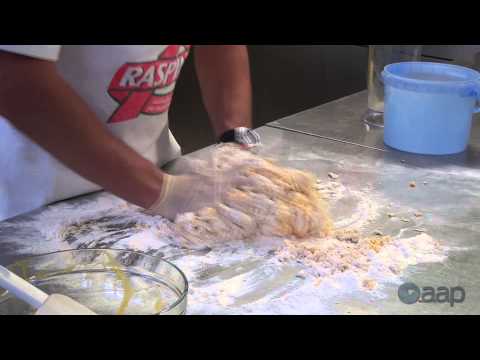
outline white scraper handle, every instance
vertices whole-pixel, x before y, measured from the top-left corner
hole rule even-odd
[[[28,282],[21,278],[4,267],[0,265],[0,287],[3,288],[11,293],[16,297],[22,300],[34,308],[37,309],[41,307],[44,304],[48,297],[48,295]]]

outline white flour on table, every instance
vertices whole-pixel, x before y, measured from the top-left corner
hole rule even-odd
[[[137,208],[109,194],[101,194],[92,202],[74,206],[64,203],[57,204],[28,220],[28,225],[41,233],[42,240],[22,244],[18,252],[28,254],[70,249],[90,241],[94,248],[96,238],[108,237],[112,221],[110,216],[132,224],[120,238],[112,247],[146,252],[174,248],[172,261],[184,271],[190,283],[189,313],[196,314],[216,313],[221,314],[251,313],[262,314],[288,313],[295,314],[315,314],[334,313],[333,304],[339,296],[359,291],[364,292],[366,297],[382,297],[382,283],[399,282],[403,273],[408,266],[424,263],[444,261],[444,251],[436,241],[426,234],[405,238],[400,234],[382,247],[379,252],[366,252],[363,260],[366,266],[328,273],[328,266],[319,277],[319,269],[303,259],[286,259],[283,239],[274,238],[260,239],[247,245],[240,242],[232,242],[204,253],[183,251],[177,247],[177,241],[168,221],[158,217],[151,217],[144,214]],[[335,216],[335,226],[344,230],[352,228],[361,230],[384,214],[380,212],[381,207],[376,199],[367,192],[347,190],[338,180],[318,189],[332,205],[351,196],[356,202],[355,214],[347,218]],[[74,238],[72,243],[66,242],[66,236]],[[105,224],[96,220],[106,217]],[[114,238],[120,232],[114,227]],[[21,222],[11,225],[22,227]],[[333,263],[330,270],[338,265]]]

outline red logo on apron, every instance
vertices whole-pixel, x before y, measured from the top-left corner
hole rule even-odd
[[[153,115],[161,114],[167,112],[171,102],[176,81],[183,65],[188,56],[190,46],[186,45],[169,45],[159,57],[157,61],[141,63],[128,63],[122,66],[115,74],[109,86],[108,92],[111,97],[119,103],[119,106],[109,119],[108,123],[119,123],[137,118],[140,114]]]

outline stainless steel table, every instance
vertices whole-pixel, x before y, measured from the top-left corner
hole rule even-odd
[[[470,146],[465,153],[453,156],[443,156],[438,158],[427,156],[410,155],[393,151],[386,146],[383,141],[383,129],[367,126],[358,119],[367,111],[367,92],[364,91],[291,116],[273,122],[266,125],[274,128],[298,132],[332,140],[340,141],[346,144],[353,144],[378,150],[390,152],[393,157],[407,159],[416,164],[428,166],[435,164],[443,165],[453,163],[473,168],[480,167],[480,113],[475,116]]]
[[[179,265],[186,273],[191,285],[189,314],[348,314],[463,314],[480,313],[480,132],[480,121],[476,121],[471,146],[466,153],[457,156],[433,157],[411,155],[385,148],[382,144],[382,131],[377,129],[366,129],[360,120],[366,108],[366,93],[360,93],[278,121],[259,129],[264,143],[263,154],[276,159],[285,165],[312,171],[322,179],[330,172],[338,173],[345,187],[353,191],[369,188],[369,196],[375,197],[379,204],[378,215],[366,231],[381,230],[384,234],[414,236],[419,226],[450,249],[446,261],[409,267],[402,277],[403,282],[411,281],[421,286],[462,286],[466,292],[466,301],[453,307],[447,304],[424,304],[406,305],[400,302],[397,296],[398,283],[385,283],[374,293],[342,289],[327,292],[316,288],[297,275],[301,267],[280,264],[268,253],[257,253],[247,246],[239,249],[223,248],[202,252],[186,251],[175,246],[167,239],[157,239],[144,250],[148,253],[166,257]],[[122,210],[123,202],[109,194],[99,193],[64,202],[0,223],[0,263],[8,263],[27,254],[70,248],[99,247],[127,248],[135,242],[128,239],[141,235],[142,230],[135,225],[142,220]],[[407,223],[391,222],[386,220],[392,205],[397,214],[407,214],[417,210],[425,215]],[[78,222],[80,210],[84,221],[86,212],[92,221],[77,231],[52,231],[57,228],[68,227],[64,222],[66,213],[70,224]],[[356,208],[353,202],[346,201],[333,213],[336,218],[352,216]],[[412,181],[429,184],[410,191],[407,185]]]

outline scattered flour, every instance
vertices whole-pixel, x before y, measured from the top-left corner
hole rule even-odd
[[[364,288],[371,290],[375,288],[374,283],[380,275],[381,278],[399,276],[408,266],[423,263],[442,261],[444,257],[440,244],[424,233],[415,237],[404,239],[392,239],[387,236],[375,236],[357,239],[353,242],[336,237],[330,237],[321,241],[312,241],[296,243],[289,241],[286,246],[279,251],[279,255],[282,260],[300,262],[306,265],[310,274],[317,278],[317,283],[325,278],[348,272],[358,276],[363,282]],[[377,274],[376,279],[370,279],[369,275],[372,268]]]
[[[179,248],[180,240],[170,222],[159,217],[148,216],[135,207],[109,194],[95,195],[91,200],[76,204],[60,203],[52,206],[25,221],[8,224],[26,233],[39,234],[38,239],[29,236],[26,244],[21,237],[11,240],[19,245],[18,253],[31,254],[78,248],[108,247],[134,250],[163,255],[182,269],[190,281],[189,313],[198,314],[216,313],[221,314],[250,313],[274,314],[279,313],[302,314],[318,314],[333,313],[332,306],[339,295],[359,291],[381,297],[382,284],[388,282],[398,282],[407,267],[422,263],[440,262],[444,260],[446,251],[435,239],[423,232],[416,236],[405,237],[403,230],[394,237],[366,234],[364,230],[367,225],[382,215],[380,202],[369,190],[354,191],[345,187],[338,178],[331,179],[326,183],[317,183],[316,189],[332,208],[341,208],[342,202],[355,203],[353,213],[345,216],[340,213],[334,215],[335,232],[324,238],[291,241],[280,237],[261,237],[247,244],[241,241],[233,241],[199,252]]]

